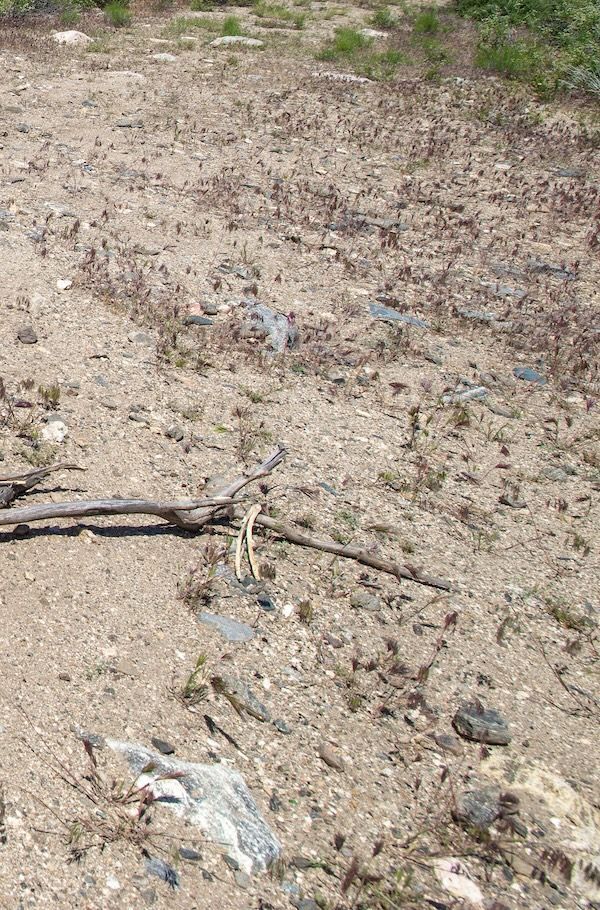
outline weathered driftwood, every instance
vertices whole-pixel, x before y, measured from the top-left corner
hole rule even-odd
[[[233,505],[239,502],[235,497],[246,485],[269,475],[287,454],[281,445],[261,464],[227,484],[213,498],[166,501],[135,499],[85,500],[60,503],[48,503],[17,508],[6,508],[16,497],[23,494],[49,475],[60,470],[82,470],[75,465],[65,464],[38,469],[22,474],[0,476],[0,526],[15,525],[55,519],[71,519],[95,516],[134,514],[153,515],[186,530],[193,532],[223,517],[231,521],[234,517]],[[247,515],[241,531],[247,530],[250,526],[249,553],[253,558],[251,528],[255,524],[272,532],[294,544],[346,558],[406,580],[443,590],[451,590],[449,581],[423,573],[419,567],[403,565],[376,555],[362,548],[312,537],[274,519],[253,507]],[[242,533],[240,534],[236,566],[240,561]],[[255,563],[252,571],[257,571]]]

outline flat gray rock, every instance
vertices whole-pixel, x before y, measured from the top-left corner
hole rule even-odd
[[[426,321],[410,315],[401,313],[395,309],[378,304],[370,303],[369,306],[370,314],[373,318],[385,321],[400,322],[413,326],[425,329],[430,327]]]
[[[109,739],[105,743],[115,751],[125,756],[134,774],[140,775],[138,786],[148,785],[156,800],[177,814],[200,828],[208,838],[226,849],[228,855],[247,874],[266,870],[281,853],[281,845],[262,817],[249,790],[240,774],[223,763],[212,765],[180,761],[162,755],[135,744]],[[177,779],[159,780],[160,777],[175,772],[181,775]],[[142,774],[142,770],[151,763],[154,767],[151,773]]]
[[[205,612],[201,612],[198,616],[198,620],[204,624],[209,625],[217,629],[227,641],[234,642],[246,642],[251,640],[254,636],[254,630],[248,625],[225,616]]]

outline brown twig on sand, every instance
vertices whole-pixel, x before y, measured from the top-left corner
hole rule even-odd
[[[85,500],[77,502],[50,503],[0,511],[0,526],[13,525],[55,519],[71,519],[93,516],[135,514],[154,515],[179,527],[193,532],[225,516],[233,518],[233,505],[238,501],[234,498],[246,485],[267,476],[285,458],[286,450],[280,445],[268,458],[255,468],[237,478],[219,490],[215,497],[197,500],[163,501],[136,499]],[[449,581],[423,573],[419,567],[400,564],[355,546],[342,545],[331,540],[323,540],[311,537],[260,512],[260,506],[255,505],[248,512],[240,530],[235,570],[240,574],[241,567],[241,550],[244,538],[247,534],[248,553],[253,573],[258,578],[258,572],[252,544],[252,526],[256,524],[297,545],[318,550],[355,561],[402,579],[447,591],[452,589]],[[56,465],[19,475],[12,475],[0,480],[0,505],[2,504],[1,485],[6,482],[14,497],[29,489],[50,473],[63,469],[78,469],[73,465]]]
[[[347,545],[343,545],[331,540],[320,540],[297,531],[293,528],[265,515],[261,514],[255,518],[255,523],[272,531],[291,542],[298,545],[326,552],[352,560],[395,576],[399,579],[406,579],[427,586],[449,591],[452,587],[447,580],[422,573],[418,567],[409,567],[375,555],[358,547]]]

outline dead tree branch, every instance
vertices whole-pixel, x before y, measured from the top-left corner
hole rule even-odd
[[[190,532],[194,532],[224,516],[231,520],[235,518],[233,506],[241,501],[235,497],[246,485],[269,475],[281,462],[287,453],[280,445],[261,464],[222,487],[214,497],[195,500],[162,501],[139,499],[104,499],[56,503],[45,503],[19,508],[5,508],[16,498],[26,492],[48,476],[61,470],[83,470],[75,465],[65,464],[38,469],[21,474],[0,476],[0,527],[56,519],[73,519],[94,516],[137,514],[153,515]],[[321,551],[352,560],[402,579],[447,591],[452,590],[449,581],[423,573],[419,567],[400,564],[373,554],[362,548],[311,537],[258,511],[259,506],[254,506],[247,515],[250,530],[249,553],[252,553],[251,524],[258,525],[297,545]]]

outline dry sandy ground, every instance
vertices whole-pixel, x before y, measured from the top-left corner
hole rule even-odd
[[[471,75],[428,82],[412,67],[389,84],[336,82],[315,73],[340,67],[315,61],[313,49],[345,19],[316,3],[304,32],[260,29],[247,10],[236,11],[266,43],[262,50],[209,48],[206,31],[183,45],[162,35],[168,18],[138,18],[133,29],[103,38],[97,52],[53,48],[44,38],[56,25],[2,32],[0,102],[1,445],[3,474],[54,461],[76,461],[87,473],[62,474],[28,497],[29,502],[112,496],[198,497],[212,475],[234,476],[282,442],[290,454],[257,498],[279,518],[449,579],[452,591],[440,592],[256,533],[259,560],[277,572],[265,585],[275,610],[222,581],[202,587],[221,536],[194,536],[146,518],[93,519],[2,530],[0,776],[4,794],[6,839],[0,846],[1,907],[341,908],[346,907],[590,907],[600,900],[598,777],[598,351],[598,140],[583,111],[539,104],[522,91]],[[273,870],[247,879],[224,862],[222,849],[157,805],[150,828],[168,834],[137,843],[103,822],[121,810],[108,800],[95,807],[64,777],[88,774],[80,730],[150,746],[152,736],[168,740],[180,760],[224,763],[240,772],[284,852]],[[173,696],[204,654],[208,676],[235,675],[251,688],[279,725],[242,713],[212,687],[194,712]],[[300,344],[276,358],[250,328],[242,301],[252,299],[295,317]],[[503,715],[513,738],[507,747],[470,742],[451,727],[456,710],[473,699]],[[194,605],[253,626],[253,640],[233,644],[195,618]],[[181,875],[177,891],[146,873],[143,852],[169,860]],[[426,321],[427,328],[372,319],[368,306],[376,301]],[[460,811],[467,791],[493,807],[480,829]],[[90,824],[83,858],[75,862],[66,836],[76,822]],[[129,775],[107,748],[96,750],[102,775]],[[442,396],[483,385],[487,397],[446,404]],[[208,306],[214,325],[182,328],[182,318]],[[57,415],[69,430],[62,443],[43,439]],[[546,384],[515,379],[513,369],[538,369]],[[196,567],[197,600],[177,593]],[[446,857],[463,864],[454,879],[440,873]],[[181,846],[199,851],[201,861],[176,859]],[[37,388],[61,388],[55,408]],[[17,336],[30,326],[38,343],[24,344]],[[354,8],[345,17],[364,24],[368,12]],[[103,26],[93,17],[78,27],[93,33]]]

